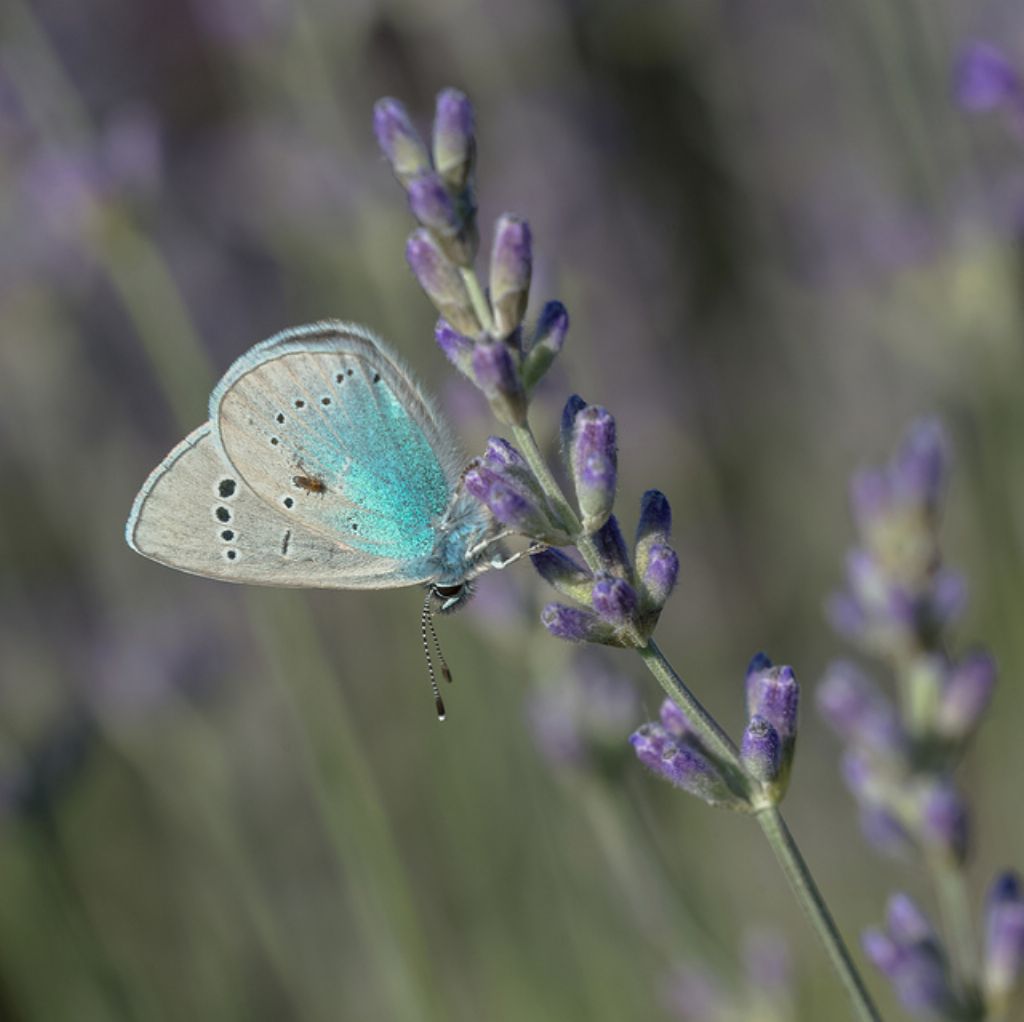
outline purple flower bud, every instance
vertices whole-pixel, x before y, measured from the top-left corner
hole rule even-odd
[[[1018,985],[1024,966],[1024,899],[1019,878],[1013,871],[1006,871],[997,877],[988,893],[985,918],[985,943],[983,973],[986,998],[993,1016],[998,1017],[1006,1013],[1010,1000]]]
[[[676,584],[679,570],[679,557],[672,548],[664,544],[657,544],[650,549],[641,582],[645,606],[653,610],[659,611],[663,608]]]
[[[593,577],[588,569],[578,564],[576,560],[559,550],[548,548],[530,555],[531,562],[541,577],[560,593],[582,604],[589,603],[594,583]]]
[[[505,423],[519,425],[525,421],[526,401],[518,371],[510,349],[501,342],[487,341],[476,346],[471,357],[474,378],[479,388],[487,397],[496,416]]]
[[[514,479],[477,461],[468,468],[463,477],[466,490],[489,509],[494,518],[509,528],[523,535],[545,542],[563,543],[567,537],[553,525],[545,507],[538,497],[519,486]]]
[[[431,170],[430,161],[426,148],[415,129],[403,104],[391,98],[383,98],[376,103],[374,109],[374,130],[380,147],[400,182],[405,186],[414,178]]]
[[[588,406],[578,412],[574,420],[572,440],[569,452],[572,474],[584,530],[589,534],[601,528],[608,519],[614,502],[617,474],[617,453],[615,420],[605,409],[597,406]]]
[[[664,699],[658,712],[661,725],[669,734],[679,738],[693,734],[691,723],[683,710],[671,699]]]
[[[532,389],[547,371],[563,347],[569,324],[569,316],[563,304],[558,301],[550,301],[543,308],[538,318],[533,337],[524,365],[523,373],[527,389]]]
[[[476,336],[482,331],[474,312],[468,292],[458,270],[441,250],[434,238],[425,229],[417,229],[409,238],[406,248],[407,261],[420,284],[443,318],[458,332],[470,336]]]
[[[757,780],[765,784],[772,784],[778,780],[782,773],[782,753],[780,737],[775,728],[763,717],[755,716],[748,723],[742,738],[740,753],[743,764],[749,774]]]
[[[991,700],[996,678],[996,665],[991,655],[987,651],[979,650],[967,655],[950,673],[941,696],[935,722],[937,732],[944,737],[956,741],[963,741],[973,733]]]
[[[949,569],[943,569],[935,574],[932,585],[930,614],[935,627],[941,628],[946,627],[956,621],[963,612],[967,601],[967,583],[962,573]]]
[[[475,342],[470,338],[459,333],[441,317],[435,327],[435,340],[447,359],[463,374],[472,379],[472,358]]]
[[[603,565],[608,572],[618,577],[632,581],[632,574],[627,547],[616,517],[612,514],[605,523],[591,538]]]
[[[955,1003],[944,959],[937,947],[930,942],[919,944],[903,944],[893,936],[872,928],[863,934],[862,941],[866,955],[889,980],[905,1008],[912,1013],[945,1016]]]
[[[473,108],[467,96],[457,89],[448,88],[438,93],[433,130],[433,159],[438,172],[448,187],[457,193],[466,187],[470,180],[475,158],[475,130]]]
[[[608,624],[600,620],[593,612],[552,602],[541,611],[541,624],[554,636],[570,642],[588,642],[612,644],[613,630]]]
[[[637,545],[667,543],[670,537],[672,516],[670,504],[664,494],[660,490],[653,489],[645,491],[642,496],[636,538]]]
[[[894,858],[907,860],[915,851],[913,839],[901,822],[887,809],[879,805],[864,804],[860,806],[859,820],[862,833],[870,845],[882,854]]]
[[[498,338],[506,338],[521,324],[527,306],[532,269],[532,243],[529,225],[519,218],[506,214],[500,217],[496,225],[490,265],[490,293]]]
[[[432,172],[418,176],[410,182],[407,191],[411,211],[418,221],[436,234],[444,236],[455,234],[461,226],[454,203],[439,176]]]
[[[632,625],[637,606],[637,595],[634,589],[624,580],[614,577],[608,577],[597,580],[593,587],[591,597],[592,606],[599,616],[618,629]]]
[[[937,940],[937,934],[932,924],[916,902],[905,893],[899,892],[891,896],[887,906],[887,923],[888,929],[894,940],[900,944],[916,944]]]
[[[909,499],[929,510],[935,510],[941,498],[949,465],[949,444],[944,428],[938,419],[925,419],[912,424],[897,454],[892,467],[892,480],[897,493],[904,499]]]
[[[761,716],[774,726],[784,744],[794,739],[796,734],[799,699],[799,687],[792,668],[788,666],[768,666],[748,672],[746,688],[748,717]]]
[[[496,470],[509,470],[519,474],[525,474],[532,477],[532,473],[525,459],[515,447],[503,438],[492,436],[488,438],[487,447],[484,454],[484,460],[488,465]]]
[[[862,531],[866,531],[890,510],[892,502],[891,486],[886,471],[878,469],[863,469],[852,476],[850,487],[850,502],[855,522]]]
[[[1002,51],[990,43],[975,41],[966,46],[956,64],[954,72],[954,97],[959,107],[971,111],[988,111],[1019,100],[1021,93],[1021,77]]]
[[[560,424],[560,443],[563,460],[570,475],[572,471],[569,457],[574,429],[575,418],[581,410],[587,407],[587,403],[577,394],[573,394],[568,399],[563,409]]]
[[[921,838],[930,849],[943,855],[957,865],[961,865],[966,859],[969,841],[969,819],[965,801],[949,782],[942,781],[930,786],[922,793],[919,809],[919,821]]]
[[[894,707],[860,668],[848,661],[836,661],[829,665],[825,676],[816,693],[818,709],[824,719],[842,739],[879,751],[895,754],[903,750],[904,740],[898,716]]]
[[[669,735],[658,724],[645,724],[631,736],[630,741],[640,761],[651,770],[676,786],[712,805],[737,809],[747,809],[747,803],[733,792],[715,766],[695,748]]]

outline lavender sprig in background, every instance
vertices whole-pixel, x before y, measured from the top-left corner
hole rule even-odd
[[[879,1016],[806,865],[777,808],[784,795],[795,748],[799,688],[791,667],[775,667],[761,653],[750,663],[746,683],[748,724],[738,749],[669,664],[652,638],[660,613],[677,582],[679,561],[670,541],[671,513],[666,496],[652,489],[642,499],[635,542],[630,550],[613,509],[617,483],[617,433],[612,414],[572,394],[561,416],[562,473],[571,481],[576,507],[565,495],[534,437],[528,417],[531,394],[563,346],[569,318],[559,303],[548,303],[532,326],[526,320],[532,272],[532,236],[526,221],[506,213],[495,223],[486,292],[474,269],[478,241],[474,166],[476,147],[474,116],[467,96],[449,88],[438,96],[431,156],[402,104],[392,98],[378,101],[373,122],[380,146],[407,195],[412,213],[420,224],[405,246],[408,264],[440,315],[435,336],[444,354],[486,397],[496,418],[511,430],[513,442],[493,437],[484,456],[470,463],[464,485],[507,530],[545,547],[573,547],[580,559],[552,548],[530,555],[539,574],[572,603],[550,602],[540,616],[545,628],[558,639],[636,649],[668,695],[659,721],[637,730],[631,741],[641,761],[677,786],[712,805],[754,814],[845,984],[858,1018],[876,1020]]]
[[[852,479],[850,500],[859,543],[847,556],[847,585],[828,605],[835,629],[883,665],[896,684],[894,702],[858,664],[838,660],[829,667],[817,694],[819,711],[845,743],[842,772],[859,806],[864,835],[880,852],[921,864],[928,871],[941,909],[942,936],[908,895],[898,894],[890,901],[885,929],[868,931],[863,938],[867,954],[893,985],[906,1009],[923,1016],[950,1019],[1005,1019],[1024,961],[1024,902],[1015,873],[1003,872],[993,882],[979,941],[964,870],[973,837],[968,806],[953,776],[991,701],[997,670],[992,655],[981,647],[953,656],[950,631],[965,605],[965,580],[943,564],[939,530],[950,465],[949,442],[939,421],[923,420],[912,425],[889,465],[860,471]]]

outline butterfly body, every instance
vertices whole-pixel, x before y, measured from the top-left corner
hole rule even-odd
[[[137,497],[126,527],[127,542],[137,552],[181,570],[229,581],[269,585],[332,588],[387,588],[423,583],[446,591],[441,602],[460,602],[468,592],[467,582],[483,568],[485,546],[496,530],[487,511],[459,487],[462,464],[447,425],[398,359],[372,333],[352,324],[330,321],[284,331],[251,349],[231,366],[210,397],[210,421],[190,434],[153,471]]]

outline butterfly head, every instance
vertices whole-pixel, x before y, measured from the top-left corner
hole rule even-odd
[[[460,582],[450,584],[430,583],[429,588],[429,597],[436,613],[446,614],[453,612],[461,607],[471,598],[475,591],[475,587],[471,579],[467,579]]]

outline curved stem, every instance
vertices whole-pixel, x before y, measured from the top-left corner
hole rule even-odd
[[[652,638],[638,651],[645,664],[671,699],[684,710],[691,725],[707,749],[719,759],[745,775],[736,746],[720,726],[674,670]]]
[[[493,335],[496,329],[492,312],[483,288],[475,271],[472,267],[460,267],[459,271],[468,292],[475,313],[483,329],[489,334]]]
[[[784,820],[776,807],[768,807],[755,815],[795,895],[812,923],[845,987],[859,1019],[865,1022],[881,1022],[881,1018],[840,934],[828,908]]]

